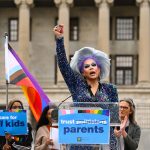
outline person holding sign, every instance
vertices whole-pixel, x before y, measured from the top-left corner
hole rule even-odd
[[[138,147],[139,142],[141,133],[141,129],[140,128],[137,124],[135,120],[135,106],[132,99],[130,98],[125,98],[121,100],[120,99],[119,106],[119,115],[121,123],[120,128],[115,127],[114,132],[114,133],[118,140],[118,150],[136,150]]]
[[[77,51],[75,53],[71,60],[70,65],[69,64],[67,60],[66,53],[65,53],[63,32],[64,28],[63,25],[56,25],[53,30],[54,34],[56,37],[56,45],[57,59],[60,70],[67,85],[72,96],[73,101],[76,102],[118,102],[118,95],[116,86],[112,84],[103,83],[102,80],[108,77],[110,69],[110,59],[109,59],[107,54],[101,51],[91,47],[84,47]],[[116,148],[116,142],[115,138],[113,134],[113,129],[111,129],[110,148],[111,150],[115,150]],[[94,149],[89,146],[90,147],[80,146],[82,147],[77,146],[77,147],[72,148],[77,150],[80,149],[85,149],[89,150]]]
[[[31,145],[33,140],[32,137],[32,128],[30,124],[28,122],[27,126],[28,124],[28,134],[26,135],[11,135],[10,133],[6,133],[5,136],[5,137],[0,136],[0,149],[5,150],[15,150],[22,149],[27,150],[31,149]],[[13,100],[9,102],[8,106],[8,110],[12,112],[18,112],[16,111],[20,110],[24,109],[23,104],[20,100]]]
[[[52,126],[53,121],[51,117],[51,114],[53,110],[57,108],[57,106],[53,105],[49,105],[51,106],[46,106],[43,111],[39,120],[37,124],[36,131],[35,141],[34,150],[55,150],[54,145],[53,137],[50,138],[52,130],[52,128],[58,128],[58,126]]]

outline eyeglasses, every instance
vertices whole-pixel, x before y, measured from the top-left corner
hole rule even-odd
[[[130,107],[124,106],[119,106],[119,109],[123,109],[126,110]]]
[[[12,109],[22,109],[22,106],[12,106],[11,110]]]
[[[84,68],[89,68],[90,66],[94,67],[98,65],[95,63],[91,63],[93,64],[86,64],[85,63]]]
[[[130,98],[127,98],[120,100],[120,102],[124,101],[128,103],[130,103],[130,105],[132,105],[135,109],[135,105],[132,99]]]

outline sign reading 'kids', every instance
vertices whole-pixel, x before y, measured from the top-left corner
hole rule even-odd
[[[20,135],[27,134],[27,121],[26,110],[20,110],[17,112],[10,112],[1,110],[0,113],[0,135],[3,136],[6,134],[4,133],[8,133],[12,135]]]

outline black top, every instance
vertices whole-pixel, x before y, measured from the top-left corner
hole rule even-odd
[[[32,128],[30,124],[29,123],[27,124],[28,128],[28,134],[26,135],[22,135],[12,136],[12,137],[11,141],[8,141],[8,143],[11,147],[12,150],[19,150],[16,148],[19,148],[21,146],[29,147],[31,150],[31,145],[33,140],[32,135]],[[6,140],[4,136],[0,136],[0,150],[2,150],[4,145],[6,144]],[[23,148],[21,149],[23,150]]]

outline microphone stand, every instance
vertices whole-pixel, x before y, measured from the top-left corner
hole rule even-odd
[[[58,112],[59,108],[65,101],[69,99],[72,95],[69,95],[69,96],[60,102],[56,109],[54,109],[51,113],[51,117],[55,123],[55,125],[57,121],[58,123]]]
[[[72,95],[69,95],[68,97],[61,101],[62,102],[58,104],[60,105],[56,106],[59,108],[65,101],[69,99]]]

